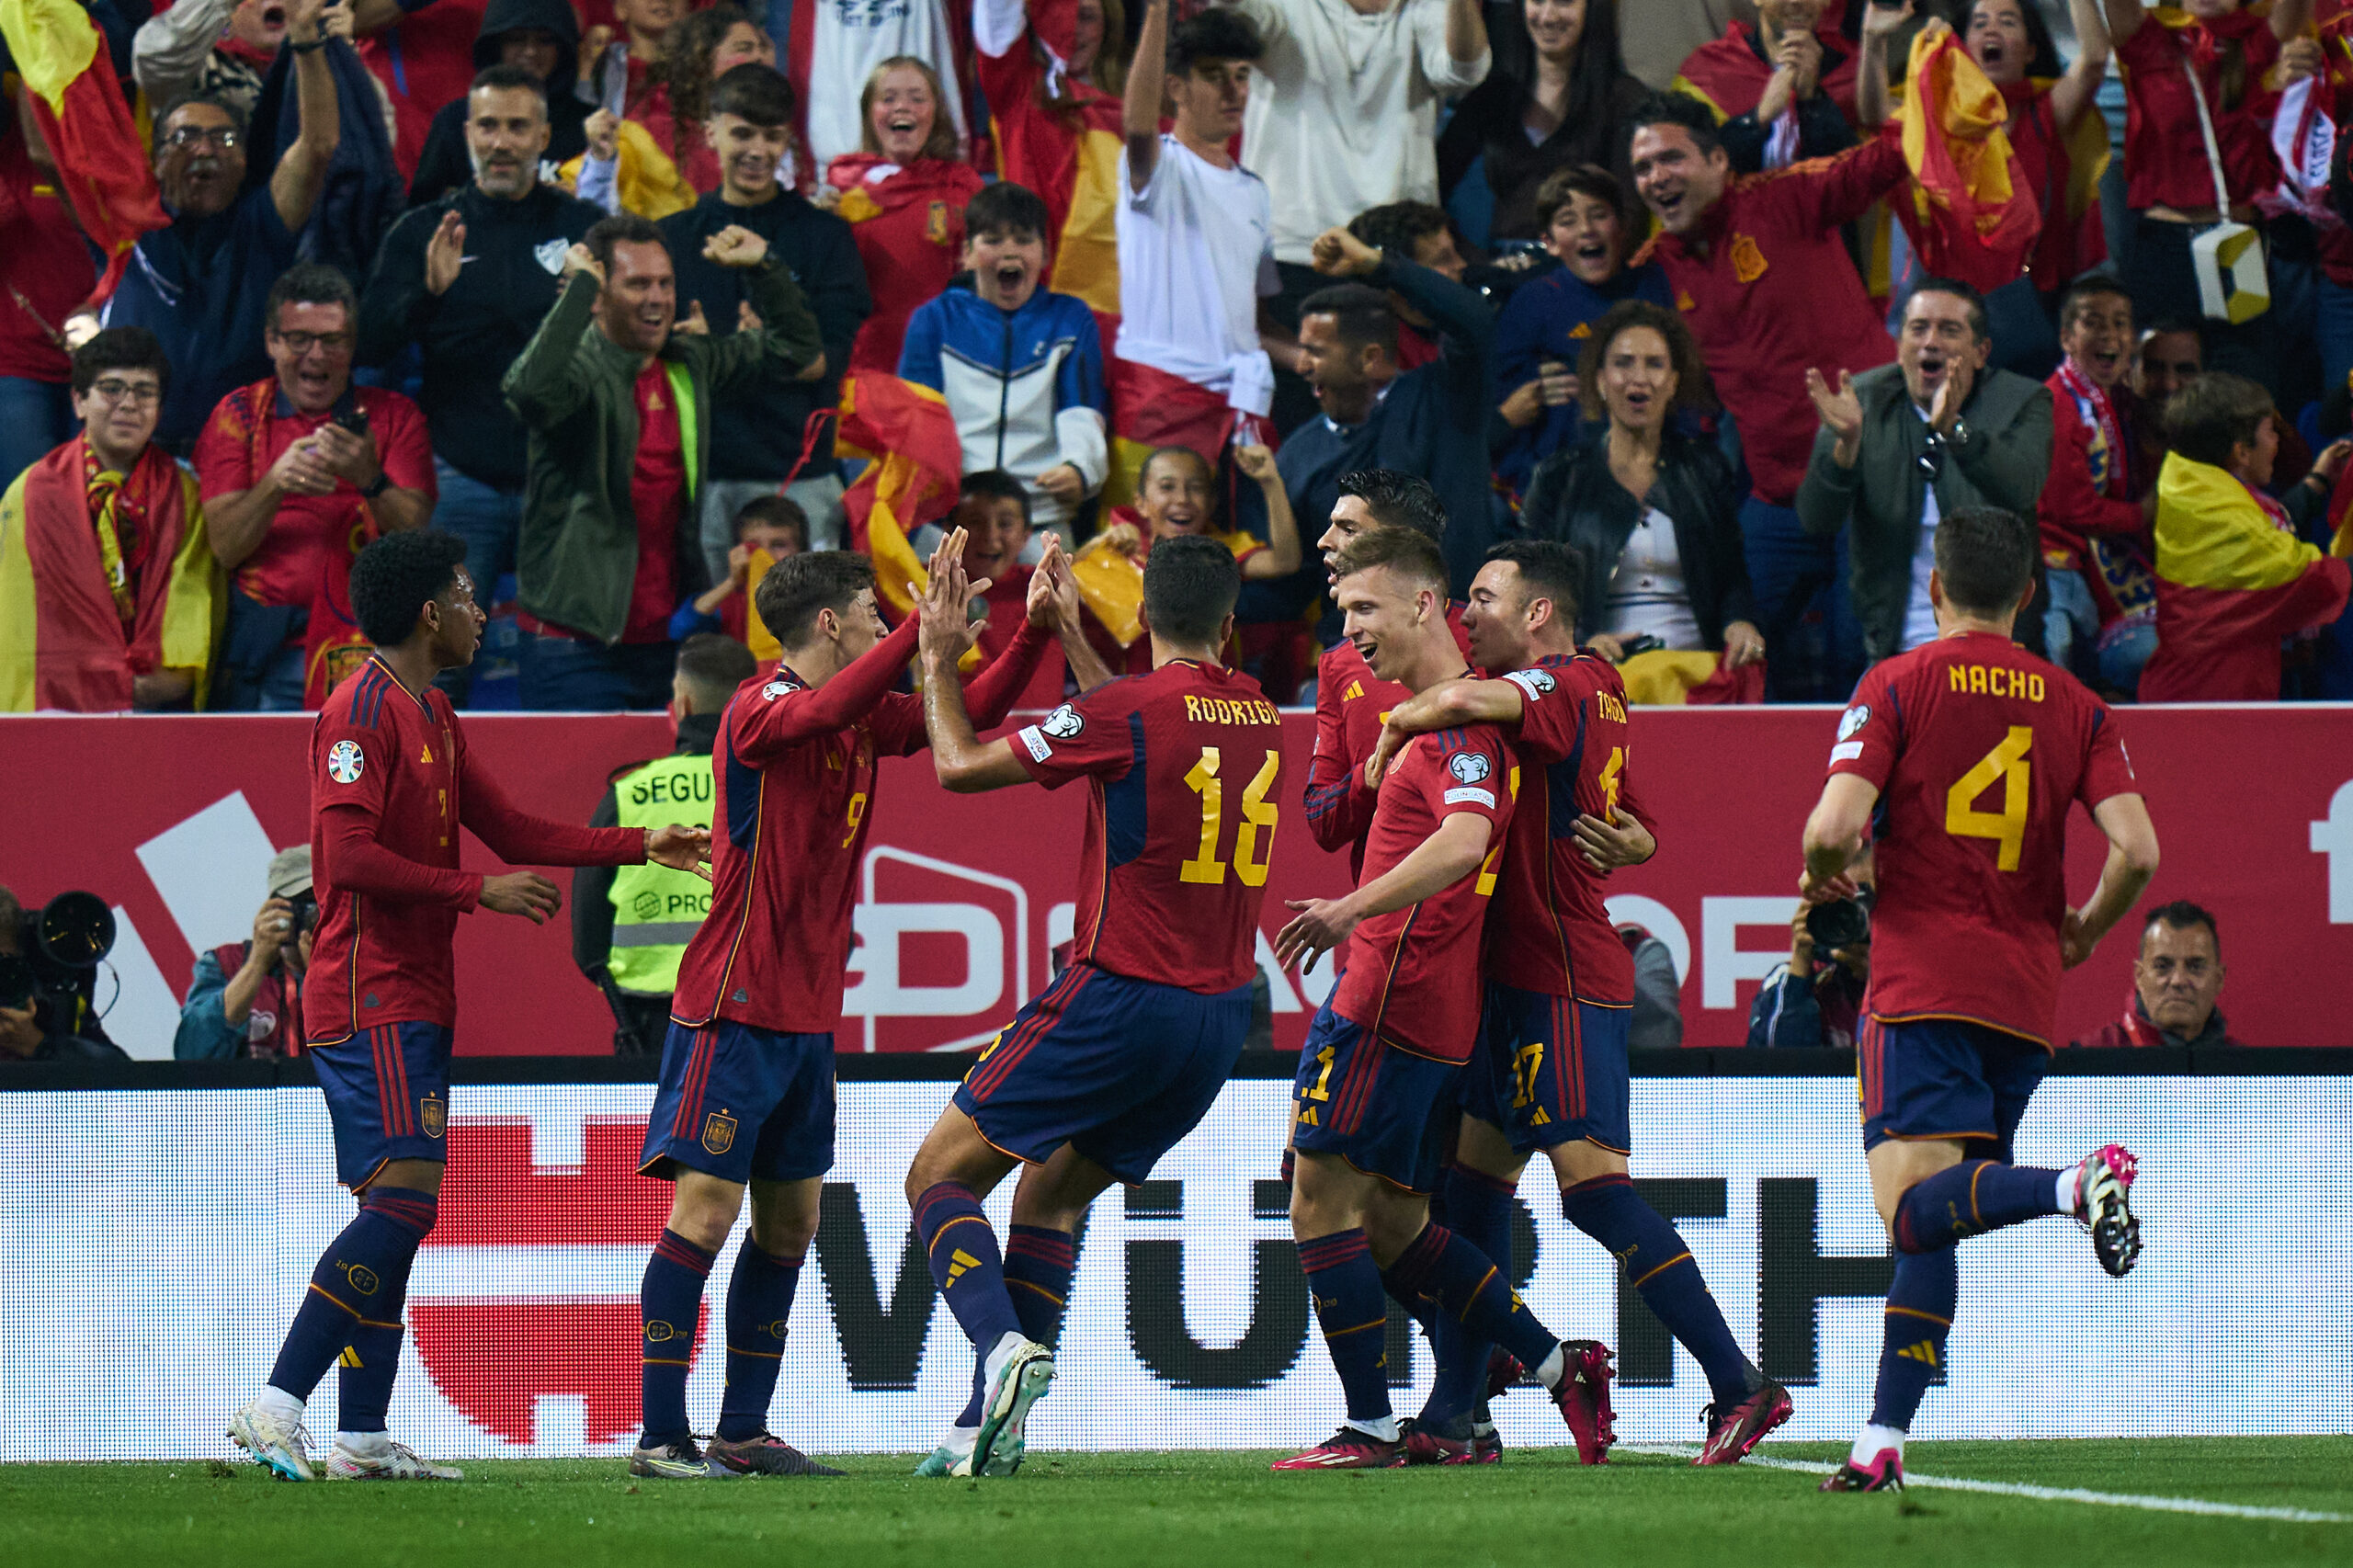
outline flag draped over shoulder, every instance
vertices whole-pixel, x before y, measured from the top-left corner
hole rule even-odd
[[[870,467],[844,496],[853,548],[868,553],[875,562],[878,597],[902,615],[911,613],[929,579],[908,537],[924,524],[945,517],[955,506],[961,472],[961,446],[954,419],[941,393],[892,376],[861,373],[843,380],[835,443],[836,456],[867,459]]]
[[[2285,512],[2222,468],[2192,461],[2177,453],[2167,455],[2160,473],[2155,528],[2159,648],[2143,671],[2138,693],[2141,700],[2277,700],[2279,690],[2279,640],[2333,619],[2345,607],[2353,581],[2353,566],[2299,539],[2286,525]]]
[[[150,446],[115,492],[105,534],[94,524],[84,441],[77,438],[59,447],[19,477],[0,499],[0,710],[121,711],[132,707],[132,676],[171,667],[194,673],[196,706],[203,707],[207,672],[226,609],[223,578],[207,537],[195,483],[159,449]],[[120,568],[128,553],[142,562],[133,583]]]
[[[2040,232],[2042,213],[2026,185],[2006,131],[2009,105],[1951,32],[1931,38],[1925,32],[1914,39],[1904,101],[1897,117],[1902,147],[1914,181],[1907,199],[1893,203],[1927,273],[1955,278],[1989,292],[2019,278]]]
[[[105,264],[94,299],[110,296],[141,234],[167,225],[144,144],[117,81],[99,30],[85,10],[72,0],[0,0],[0,30],[30,100],[33,117],[55,165],[57,186],[82,229],[105,255]]]

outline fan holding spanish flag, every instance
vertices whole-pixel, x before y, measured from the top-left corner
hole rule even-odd
[[[110,294],[140,235],[167,223],[143,144],[104,47],[104,39],[87,11],[72,0],[0,0],[0,31],[24,87],[26,105],[54,164],[56,186],[83,232],[97,245],[107,262],[95,297]]]
[[[955,507],[962,465],[961,447],[954,418],[941,392],[887,374],[859,372],[843,380],[835,441],[836,456],[867,460],[869,467],[844,496],[852,549],[871,556],[876,567],[876,595],[900,617],[912,613],[928,581],[909,539],[921,526],[946,517]]]
[[[1928,275],[1957,278],[1988,293],[2019,278],[2040,232],[2042,214],[2026,184],[2005,128],[2010,118],[2009,104],[1953,32],[1942,29],[1922,29],[1912,43],[1904,101],[1896,118],[1902,146],[1914,185],[1892,204]]]

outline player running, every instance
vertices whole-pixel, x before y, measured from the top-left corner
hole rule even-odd
[[[1791,1413],[1787,1392],[1756,1370],[1735,1342],[1688,1244],[1631,1186],[1628,1042],[1634,983],[1632,962],[1604,909],[1604,880],[1611,869],[1646,861],[1656,846],[1634,801],[1627,694],[1613,665],[1575,650],[1579,560],[1564,544],[1515,540],[1490,549],[1463,616],[1474,661],[1502,679],[1454,681],[1418,694],[1391,712],[1367,772],[1374,781],[1411,736],[1483,722],[1505,727],[1521,761],[1520,789],[1485,938],[1486,991],[1481,1044],[1464,1080],[1464,1117],[1442,1192],[1447,1223],[1497,1257],[1508,1249],[1513,1197],[1530,1153],[1542,1150],[1558,1177],[1563,1216],[1611,1252],[1630,1283],[1703,1369],[1712,1392],[1699,1465],[1734,1463]],[[1492,1425],[1472,1418],[1487,1381],[1488,1349],[1441,1318],[1436,1381],[1405,1442],[1409,1463],[1494,1462],[1501,1453]]]
[[[949,672],[961,636],[961,601],[926,607],[922,640],[926,713],[939,781],[955,792],[978,792],[1034,780],[1051,790],[1083,778],[1091,785],[1071,964],[980,1055],[915,1156],[904,1184],[935,1280],[982,1362],[979,1396],[919,1474],[1007,1475],[1020,1464],[1028,1410],[1046,1391],[1074,1259],[1073,1232],[1093,1199],[1114,1183],[1139,1184],[1210,1109],[1231,1074],[1250,1026],[1258,915],[1274,848],[1282,765],[1280,715],[1251,679],[1220,666],[1242,580],[1232,552],[1212,539],[1164,538],[1144,567],[1142,613],[1154,666],[1149,674],[1115,680],[1008,738],[981,744]],[[1026,1166],[1014,1198],[1010,1243],[1001,1251],[980,1203],[1016,1166]]]
[[[2070,1214],[2088,1228],[2101,1267],[2121,1278],[2139,1256],[2139,1225],[2128,1204],[2134,1158],[2111,1143],[2065,1171],[2012,1165],[2012,1138],[2048,1062],[2061,969],[2079,964],[2139,898],[2158,867],[2158,842],[2111,714],[2071,676],[2012,643],[2011,625],[2030,590],[2037,539],[2032,522],[1997,508],[1968,508],[1943,517],[1936,529],[1930,587],[1938,640],[1873,666],[1840,721],[1825,787],[1805,827],[1802,893],[1813,903],[1853,895],[1843,874],[1873,824],[1878,880],[1871,980],[1859,1040],[1864,1139],[1875,1202],[1897,1250],[1872,1411],[1846,1463],[1821,1489],[1870,1492],[1902,1485],[1904,1437],[1929,1382],[1942,1366],[1958,1298],[1957,1242],[2044,1215]],[[2080,911],[2067,907],[2063,882],[2065,818],[2081,801],[2110,844],[2097,890]]]
[[[1384,1290],[1423,1319],[1449,1314],[1518,1357],[1552,1393],[1585,1463],[1603,1463],[1612,1435],[1608,1398],[1609,1352],[1596,1341],[1560,1341],[1531,1315],[1486,1252],[1429,1218],[1428,1203],[1463,1070],[1477,1034],[1480,937],[1518,785],[1518,759],[1498,729],[1483,723],[1444,730],[1404,745],[1379,791],[1358,889],[1343,899],[1302,901],[1275,944],[1281,963],[1347,944],[1336,987],[1311,1024],[1294,1085],[1292,1226],[1316,1312],[1347,1397],[1346,1419],[1329,1440],[1273,1465],[1276,1470],[1385,1468],[1405,1462],[1386,1385]],[[1336,596],[1349,637],[1376,676],[1417,694],[1470,674],[1445,620],[1446,565],[1427,536],[1397,528],[1365,531],[1339,552]]]
[[[769,1434],[767,1424],[797,1278],[818,1221],[821,1180],[833,1163],[835,1102],[832,1033],[840,1017],[855,890],[881,756],[909,756],[926,745],[919,699],[892,691],[916,646],[915,617],[886,635],[875,605],[871,561],[849,551],[820,551],[787,558],[760,581],[756,608],[783,650],[774,676],[745,682],[724,709],[713,751],[714,892],[711,908],[683,957],[640,1172],[676,1183],[667,1226],[655,1243],[642,1282],[643,1434],[629,1463],[633,1476],[838,1475]],[[1031,579],[1024,627],[974,683],[973,706],[987,725],[1000,722],[1029,681],[1051,631],[1075,628],[1075,591],[1054,547]],[[733,1270],[725,1310],[726,1380],[716,1436],[699,1449],[687,1419],[686,1385],[706,1280],[750,1187],[752,1222]],[[958,567],[966,537],[960,528],[934,553],[925,601],[964,624],[968,588]]]
[[[488,875],[459,869],[458,828],[462,825],[504,860],[558,865],[658,863],[695,870],[709,856],[708,830],[672,824],[658,829],[580,827],[520,812],[470,753],[463,731],[434,676],[472,662],[484,621],[464,567],[465,543],[444,531],[401,531],[369,545],[353,562],[348,591],[358,623],[374,645],[369,660],[328,696],[311,738],[312,845],[320,915],[303,1000],[308,1056],[328,1105],[339,1180],[360,1198],[359,1212],[322,1254],[265,1388],[229,1418],[228,1436],[255,1460],[290,1482],[316,1479],[303,1421],[306,1402],[330,1365],[339,1363],[339,1430],[324,1468],[331,1477],[369,1480],[457,1480],[461,1471],[428,1462],[387,1436],[386,1416],[403,1341],[402,1312],[413,1259],[435,1222],[443,1173],[454,1006],[452,937],[459,915],[481,908],[543,923],[561,906],[556,884],[531,871]]]
[[[1403,687],[1376,676],[1350,640],[1344,637],[1323,653],[1318,664],[1315,747],[1303,801],[1311,834],[1324,850],[1349,852],[1351,877],[1359,875],[1375,803],[1374,792],[1365,782],[1364,767],[1388,712],[1410,695]],[[1358,535],[1375,527],[1404,527],[1441,543],[1448,517],[1432,486],[1421,478],[1383,468],[1341,475],[1327,529],[1317,542],[1327,569],[1327,587],[1337,588],[1336,563],[1341,551]],[[1459,645],[1467,649],[1454,608],[1446,609]]]

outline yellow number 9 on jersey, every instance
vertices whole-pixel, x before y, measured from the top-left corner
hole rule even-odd
[[[1949,788],[1947,800],[1946,830],[1951,836],[1989,838],[1998,841],[1997,869],[2012,872],[2019,868],[2030,794],[2030,766],[2027,759],[2034,737],[2031,726],[2009,726],[2006,737]],[[1997,813],[1977,811],[1976,800],[1998,779],[2004,786],[2003,809]]]

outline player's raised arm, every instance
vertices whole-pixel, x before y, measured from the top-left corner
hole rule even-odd
[[[942,546],[916,616],[909,624],[918,627],[926,722],[939,782],[953,792],[981,792],[1027,781],[1029,776],[1004,738],[983,744],[967,710],[957,665],[971,642],[966,608],[972,591],[964,577],[960,538],[954,552]]]
[[[1341,899],[1287,901],[1287,907],[1300,912],[1278,935],[1275,947],[1278,962],[1288,968],[1296,959],[1311,962],[1315,955],[1337,946],[1364,919],[1402,909],[1426,899],[1475,873],[1499,833],[1490,818],[1478,812],[1460,812],[1448,815],[1435,831],[1390,870]]]
[[[1053,626],[1063,652],[1067,669],[1082,695],[1115,679],[1114,674],[1084,633],[1083,605],[1077,583],[1057,535],[1048,533],[1042,559],[1033,574],[1031,609],[1035,613],[1041,582],[1054,618]]]
[[[2093,818],[2109,840],[2109,847],[2097,887],[2081,909],[2067,912],[2061,932],[2063,963],[2069,969],[2086,961],[2100,939],[2135,905],[2158,869],[2160,854],[2156,835],[2143,797],[2135,792],[2110,796],[2092,808]]]
[[[1413,697],[1390,712],[1365,770],[1367,787],[1377,790],[1397,751],[1414,735],[1479,723],[1518,725],[1524,714],[1523,694],[1518,685],[1508,679],[1494,681],[1467,677],[1448,682]]]

